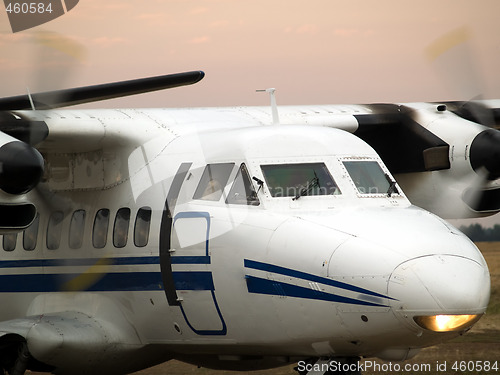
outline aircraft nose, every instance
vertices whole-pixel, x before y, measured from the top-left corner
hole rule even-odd
[[[472,326],[486,310],[489,301],[490,291],[490,281],[489,274],[486,264],[481,264],[476,261],[463,256],[447,255],[429,255],[408,260],[396,267],[389,278],[388,293],[393,299],[391,303],[394,312],[404,319],[412,319],[421,327],[433,331],[460,331]]]

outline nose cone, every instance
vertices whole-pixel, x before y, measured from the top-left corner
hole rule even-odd
[[[490,279],[488,270],[486,265],[462,256],[448,255],[430,255],[409,260],[396,267],[390,277],[388,285],[388,293],[393,299],[391,304],[396,314],[400,314],[406,319],[411,319],[420,316],[463,315],[468,314],[472,315],[483,314],[486,310],[489,301],[490,291]]]

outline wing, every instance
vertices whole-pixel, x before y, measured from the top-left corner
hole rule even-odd
[[[37,109],[42,109],[57,108],[99,101],[133,95],[194,84],[200,81],[204,76],[204,72],[199,71],[181,73],[117,82],[62,90],[9,97],[0,99],[0,111],[31,109],[33,106]]]

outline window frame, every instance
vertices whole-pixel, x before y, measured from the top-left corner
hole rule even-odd
[[[266,184],[267,190],[272,198],[326,197],[329,197],[342,195],[342,191],[332,175],[326,163],[321,161],[305,161],[285,162],[269,164],[261,164],[260,168]],[[292,171],[306,168],[309,166],[316,176],[306,181],[301,181],[294,184],[282,182],[276,176],[271,173],[279,170],[284,171],[288,170]],[[321,194],[301,194],[302,190],[307,188],[307,184],[315,178],[317,178],[325,185],[332,184],[332,186],[318,186],[318,190]],[[299,175],[290,173],[284,176],[288,178]],[[321,179],[316,172],[321,170]],[[278,194],[280,190],[282,195]],[[322,193],[324,191],[327,193]]]
[[[118,209],[116,213],[113,228],[113,245],[117,248],[122,248],[126,246],[128,242],[129,231],[130,225],[131,211],[129,207],[123,207]],[[127,216],[122,219],[121,214],[127,212]],[[125,225],[121,223],[126,223]]]
[[[34,219],[32,222],[23,232],[23,247],[25,251],[34,251],[36,248],[38,242],[38,238],[40,221],[40,215],[38,212]]]
[[[92,233],[92,244],[94,248],[99,249],[106,247],[108,235],[110,219],[111,214],[109,208],[100,208],[96,213],[93,224]]]
[[[134,225],[134,245],[137,247],[145,247],[149,243],[150,227],[151,227],[152,211],[151,207],[147,206],[142,206],[144,207],[139,208],[136,214]],[[149,212],[148,216],[146,221],[140,215],[144,212]],[[144,222],[146,224],[140,224]]]
[[[251,206],[260,206],[260,201],[257,195],[257,190],[255,190],[255,186],[253,184],[247,167],[245,163],[241,163],[241,164],[236,173],[236,175],[229,190],[228,194],[225,200],[225,204],[231,204]],[[237,189],[241,191],[242,187],[245,191],[245,198],[240,201],[236,199],[237,193],[239,193],[234,191]],[[248,195],[247,187],[251,188]]]
[[[63,211],[58,210],[54,211],[50,214],[49,220],[47,224],[46,237],[46,246],[48,250],[55,250],[59,249],[61,243],[63,228],[63,224],[65,216]],[[56,219],[56,215],[60,215],[60,217]]]
[[[388,172],[378,160],[374,159],[342,159],[341,163],[347,174],[351,183],[355,190],[357,195],[361,197],[387,197],[392,183],[393,182],[392,178],[388,173]],[[378,166],[377,174],[380,170],[381,174],[377,176],[368,169],[366,167],[367,164]],[[390,194],[399,196],[402,195],[396,186]],[[356,163],[364,169],[356,167],[359,170],[353,170],[349,165],[354,166]],[[362,173],[362,176],[356,178],[355,173]],[[383,186],[379,185],[379,180],[384,182]],[[364,179],[363,183],[359,182],[361,177]],[[364,186],[370,183],[374,186]],[[371,182],[368,181],[369,178]]]
[[[214,201],[220,201],[220,200],[224,193],[225,188],[234,169],[235,163],[233,162],[227,162],[225,163],[211,163],[206,165],[199,182],[195,190],[193,197],[194,200]],[[214,190],[211,192],[207,191],[209,190]]]
[[[2,246],[4,251],[11,252],[15,250],[17,246],[18,235],[17,231],[16,233],[7,233],[3,234],[2,242]],[[13,247],[7,247],[6,245],[9,240],[13,240],[12,243]],[[7,237],[7,242],[6,240]]]
[[[68,246],[72,249],[80,249],[83,244],[85,234],[86,214],[86,210],[82,209],[78,209],[73,212],[71,217],[68,235]],[[81,215],[81,221],[79,222],[76,220],[80,220],[80,218],[77,218],[77,215]]]

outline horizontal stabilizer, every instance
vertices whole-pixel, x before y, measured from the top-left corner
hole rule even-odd
[[[103,84],[46,92],[30,94],[36,109],[46,109],[63,107],[117,98],[160,90],[173,88],[198,83],[204,76],[204,72],[200,71],[187,72],[167,75]],[[24,110],[32,108],[29,95],[20,95],[4,98],[0,98],[0,110]]]

